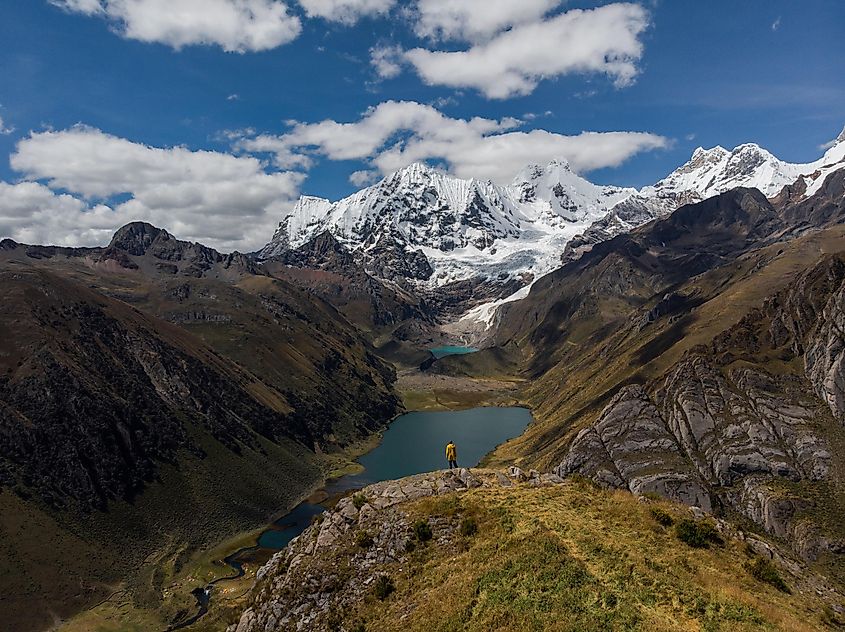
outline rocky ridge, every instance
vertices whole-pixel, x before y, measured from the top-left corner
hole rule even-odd
[[[453,497],[452,506],[462,505],[460,498],[472,489],[482,494],[495,494],[495,490],[543,489],[575,489],[574,484],[555,475],[511,467],[506,473],[480,469],[434,472],[368,486],[353,496],[345,497],[259,570],[250,606],[227,632],[274,632],[282,630],[361,630],[364,623],[356,622],[354,615],[371,602],[375,584],[390,574],[415,573],[414,551],[420,544],[413,514],[408,509],[409,504],[426,498]],[[805,590],[840,609],[841,595],[789,554],[762,538],[739,530],[727,521],[715,519],[713,523],[722,537],[732,542],[744,543],[748,551],[772,562]],[[449,556],[458,555],[472,545],[462,533],[460,515],[448,512],[441,514],[435,513],[424,519],[433,537],[431,546]],[[421,596],[413,593],[403,598],[402,617],[416,630],[420,625],[415,609]],[[477,613],[464,612],[460,617],[464,625],[470,625]],[[700,519],[706,517],[700,508],[693,508],[687,515]],[[391,615],[391,622],[398,628],[405,624]],[[536,496],[531,496],[536,508],[541,507]],[[642,496],[638,502],[649,505],[650,501]],[[543,573],[543,569],[531,568],[533,573]]]
[[[653,493],[709,511],[732,511],[760,525],[771,534],[787,539],[805,559],[814,560],[823,554],[845,552],[845,539],[825,531],[812,516],[815,503],[778,488],[778,482],[817,484],[841,477],[833,468],[833,449],[826,438],[833,426],[845,426],[842,328],[845,324],[845,259],[836,255],[821,262],[707,346],[692,349],[662,377],[646,386],[630,385],[619,390],[594,423],[578,433],[556,472],[563,477],[577,472],[607,486],[628,489],[636,494]],[[772,367],[773,363],[802,367],[801,372]]]

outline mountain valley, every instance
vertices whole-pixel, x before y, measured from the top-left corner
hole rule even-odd
[[[182,622],[190,619],[197,551],[219,550],[211,577],[226,573],[220,542],[258,528],[344,470],[400,412],[517,404],[531,408],[535,421],[484,459],[483,484],[448,479],[442,502],[403,492],[361,517],[331,512],[350,506],[349,496],[331,501],[325,528],[318,523],[246,578],[257,587],[223,601],[190,629],[270,632],[283,617],[270,612],[297,607],[317,629],[353,629],[359,620],[388,627],[397,607],[425,630],[434,615],[414,603],[437,592],[400,579],[390,615],[360,587],[401,564],[438,575],[445,560],[405,549],[411,517],[428,516],[444,546],[497,574],[487,536],[502,532],[518,558],[531,537],[547,538],[549,550],[573,552],[590,570],[590,594],[633,585],[608,566],[608,558],[563,535],[574,518],[559,516],[554,503],[621,503],[637,516],[635,532],[617,536],[635,547],[655,529],[649,516],[667,510],[675,522],[717,520],[722,542],[707,559],[727,578],[746,583],[748,565],[767,558],[792,585],[812,587],[816,597],[778,595],[774,610],[761,610],[775,589],[749,584],[741,597],[714,593],[692,570],[684,597],[657,590],[658,599],[703,599],[710,614],[674,609],[658,616],[700,624],[739,607],[748,621],[788,629],[814,608],[835,623],[845,612],[843,455],[842,297],[845,277],[845,138],[819,161],[806,166],[783,163],[756,146],[696,151],[691,161],[653,187],[638,190],[593,186],[560,161],[526,169],[510,187],[458,179],[416,164],[339,203],[304,197],[264,249],[251,255],[223,254],[140,221],[120,228],[106,247],[71,248],[0,242],[0,275],[6,295],[2,310],[0,496],[6,545],[1,549],[8,609],[22,614],[15,629],[41,630],[120,593],[144,621]],[[656,618],[625,598],[601,621],[645,627]],[[378,530],[373,558],[349,571],[358,528]],[[524,511],[512,516],[518,537],[512,536],[502,506],[527,502],[550,522],[537,526]],[[279,592],[281,585],[311,581],[336,573],[331,590]],[[476,630],[508,620],[488,603],[472,620]],[[454,534],[466,514],[488,530],[476,541]],[[472,343],[480,351],[435,358],[432,346]],[[33,553],[43,538],[61,543],[61,553],[47,560]],[[332,598],[341,599],[350,616],[325,620]],[[665,558],[699,564],[670,542]],[[744,547],[751,552],[741,564],[726,553]],[[303,564],[304,577],[295,574],[291,554]],[[637,558],[635,576],[652,573]]]

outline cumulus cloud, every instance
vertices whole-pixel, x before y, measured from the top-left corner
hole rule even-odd
[[[574,170],[582,172],[618,165],[637,153],[668,146],[668,139],[654,134],[638,132],[586,132],[569,136],[538,129],[521,131],[522,121],[513,118],[491,119],[477,117],[470,119],[449,118],[431,106],[413,102],[388,101],[369,109],[357,122],[345,123],[329,120],[311,124],[292,121],[288,132],[280,136],[264,135],[241,140],[236,144],[243,151],[275,153],[277,163],[283,167],[313,162],[315,155],[334,160],[364,160],[383,175],[418,161],[443,160],[455,175],[507,182],[525,165],[560,158],[568,159]],[[356,176],[363,183],[363,174]]]
[[[364,187],[377,181],[379,176],[378,172],[374,170],[358,170],[349,175],[349,182],[355,186],[360,187]]]
[[[22,243],[61,245],[65,246],[98,245],[107,244],[115,228],[115,213],[106,205],[90,206],[83,201],[68,194],[56,194],[44,185],[34,182],[9,183],[0,181],[0,238],[8,237]]]
[[[132,220],[145,220],[165,228],[179,237],[198,241],[226,250],[251,250],[264,243],[282,213],[298,195],[304,175],[290,172],[268,171],[258,158],[207,151],[192,151],[183,147],[155,148],[113,136],[92,128],[79,126],[66,130],[34,133],[19,142],[10,160],[12,167],[30,181],[17,186],[30,185],[39,191],[60,190],[76,196],[56,196],[64,204],[47,215],[32,213],[16,219],[17,231],[34,230],[44,221],[51,241],[58,241],[68,231],[65,240],[86,245],[103,242],[100,238],[92,243],[90,199],[107,201],[117,196],[129,196],[128,200],[117,204],[108,216],[98,211],[97,220],[108,217],[108,232]]]
[[[633,82],[638,72],[637,63],[644,53],[640,37],[649,25],[649,14],[641,5],[626,3],[616,3],[588,10],[575,9],[540,21],[522,24],[462,51],[440,51],[416,48],[404,52],[403,58],[412,65],[426,84],[475,88],[489,98],[501,99],[531,93],[542,79],[577,73],[581,74],[592,73],[608,75],[617,87],[627,86]]]
[[[361,17],[371,17],[388,13],[395,4],[395,0],[299,0],[299,4],[303,7],[308,17],[317,17],[348,25],[354,25]]]
[[[294,39],[302,32],[299,18],[290,13],[286,4],[278,0],[51,0],[51,3],[68,11],[104,18],[111,22],[116,32],[129,39],[166,44],[176,49],[191,45],[217,45],[229,52],[259,51],[273,49]]]
[[[462,0],[458,3],[454,0],[418,0],[416,7],[410,11],[414,26],[414,31],[418,36],[438,40],[480,41],[513,26],[536,21],[561,4],[563,0],[522,0],[518,2],[511,0]]]

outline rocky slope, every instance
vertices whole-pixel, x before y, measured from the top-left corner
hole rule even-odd
[[[785,193],[769,201],[756,190],[739,189],[680,209],[668,217],[605,242],[536,283],[527,299],[507,307],[498,331],[500,351],[523,360],[523,372],[534,380],[527,393],[540,422],[523,436],[498,451],[497,459],[537,465],[562,475],[583,474],[603,485],[643,493],[654,493],[719,514],[732,515],[789,542],[798,554],[842,578],[840,556],[845,547],[842,456],[845,418],[841,410],[840,329],[845,237],[845,169],[830,174],[812,197]]]
[[[649,630],[738,629],[813,630],[835,625],[842,607],[842,595],[767,538],[740,531],[723,521],[694,521],[702,515],[673,505],[600,490],[587,484],[512,468],[508,475],[487,470],[432,473],[373,485],[342,501],[260,570],[251,605],[228,630],[232,632],[266,632],[288,630],[425,630],[438,629]],[[694,549],[679,540],[674,522],[714,526],[709,547]],[[752,569],[764,567],[783,581],[782,592],[756,579]]]
[[[272,513],[298,502],[332,465],[331,455],[381,429],[401,407],[392,389],[394,370],[376,357],[367,339],[331,306],[291,284],[270,276],[246,256],[224,255],[201,245],[180,241],[151,225],[136,223],[119,230],[107,248],[73,249],[21,245],[7,240],[0,243],[0,278],[4,299],[0,308],[0,507],[0,529],[6,534],[0,556],[4,579],[3,618],[18,630],[39,629],[52,620],[44,600],[58,618],[103,595],[108,585],[143,572],[163,576],[143,559],[165,559],[260,524]],[[73,549],[46,561],[27,553],[38,538],[72,542]],[[161,605],[162,587],[154,580],[140,588],[152,610]],[[13,518],[24,511],[31,515],[32,530],[19,530]],[[90,548],[100,551],[94,568],[77,554]]]
[[[300,246],[263,261],[263,268],[273,277],[288,281],[318,296],[338,309],[348,320],[373,336],[388,335],[400,339],[408,336],[401,326],[411,320],[420,332],[428,330],[433,324],[433,310],[426,301],[399,285],[370,275],[358,264],[350,251],[338,241],[330,232],[326,231]]]

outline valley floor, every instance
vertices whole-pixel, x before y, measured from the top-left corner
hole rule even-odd
[[[402,398],[405,407],[408,411],[423,410],[457,410],[479,406],[517,406],[521,404],[520,389],[523,385],[522,381],[517,379],[500,379],[453,376],[423,372],[417,369],[404,369],[399,372],[396,387]]]

